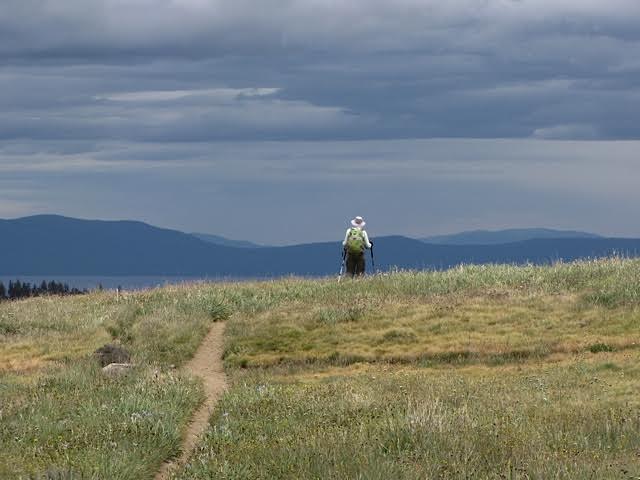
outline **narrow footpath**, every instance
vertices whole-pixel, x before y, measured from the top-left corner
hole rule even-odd
[[[208,420],[217,401],[227,386],[222,362],[224,322],[214,324],[193,357],[183,368],[187,373],[201,378],[203,382],[206,398],[201,407],[197,410],[192,419],[185,434],[181,447],[181,453],[179,457],[169,462],[165,462],[155,477],[155,480],[167,480],[174,469],[184,465],[197,445],[200,438],[208,426]]]

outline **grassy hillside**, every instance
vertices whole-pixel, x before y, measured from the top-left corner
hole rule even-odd
[[[170,365],[179,365],[192,355],[212,322],[225,317],[226,312],[208,292],[168,289],[123,296],[105,292],[76,297],[31,299],[23,301],[0,303],[0,479],[30,478],[135,479],[150,478],[164,459],[177,453],[183,428],[203,397],[200,382],[177,373]],[[103,376],[91,354],[99,346],[112,341],[120,342],[132,351],[137,368],[125,378],[111,379]]]
[[[546,267],[465,267],[441,273],[404,273],[347,283],[290,281],[245,288],[239,302],[234,291],[225,295],[239,307],[227,326],[226,364],[234,386],[219,405],[204,443],[178,479],[234,478],[404,478],[409,479],[440,478],[636,478],[640,473],[640,402],[636,394],[639,386],[640,262],[612,260]]]
[[[473,266],[435,273],[400,273],[354,281],[284,279],[271,282],[208,284],[174,287],[117,297],[107,292],[66,299],[40,299],[0,304],[0,444],[0,479],[67,471],[67,477],[131,479],[151,478],[162,459],[177,453],[180,432],[203,396],[198,382],[169,368],[190,357],[212,321],[227,318],[225,364],[232,385],[213,414],[209,431],[188,465],[174,476],[180,479],[237,478],[637,478],[640,474],[640,401],[636,395],[640,385],[640,261],[613,259],[545,267]],[[87,354],[114,338],[131,348],[140,367],[127,379],[112,380],[101,377]]]

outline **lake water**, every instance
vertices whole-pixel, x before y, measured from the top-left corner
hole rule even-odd
[[[220,281],[225,279],[217,278],[173,276],[83,276],[45,275],[36,276],[18,275],[8,275],[0,274],[0,280],[7,288],[10,281],[18,280],[32,284],[40,285],[43,280],[47,282],[52,281],[60,282],[67,285],[71,288],[86,289],[91,290],[99,288],[100,284],[105,289],[116,289],[119,285],[122,289],[129,290],[136,290],[156,287],[171,284],[191,283],[201,281]]]

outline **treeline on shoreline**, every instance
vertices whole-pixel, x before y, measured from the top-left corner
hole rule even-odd
[[[48,282],[43,280],[39,285],[28,282],[23,282],[18,279],[10,282],[6,287],[3,282],[0,282],[0,301],[5,300],[10,300],[49,295],[65,296],[70,295],[78,295],[88,293],[87,289],[70,288],[68,284],[54,281],[53,280]]]

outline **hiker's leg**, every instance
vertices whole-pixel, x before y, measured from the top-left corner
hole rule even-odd
[[[346,266],[347,274],[352,277],[355,275],[357,266],[357,260],[353,255],[349,254],[347,256]]]
[[[363,275],[365,272],[365,259],[364,254],[363,254],[358,257],[357,261],[356,272],[357,275]]]

